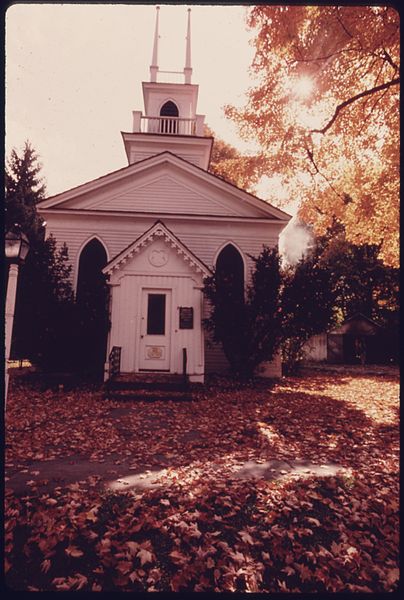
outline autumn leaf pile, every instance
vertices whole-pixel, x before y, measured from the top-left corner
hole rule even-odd
[[[121,402],[104,400],[100,391],[42,392],[14,382],[7,407],[6,476],[31,467],[33,461],[82,456],[99,463],[111,456],[117,465],[149,469],[156,465],[165,467],[158,489],[114,492],[105,485],[107,477],[95,476],[67,485],[59,481],[44,490],[33,474],[29,491],[17,495],[6,483],[5,566],[7,586],[20,590],[152,591],[325,592],[388,592],[398,588],[398,380],[393,377],[312,374],[304,378],[289,378],[271,387],[264,385],[236,387],[218,382],[196,394],[193,402]],[[276,459],[287,461],[304,458],[319,465],[333,463],[342,467],[336,476],[282,477],[240,480],[236,472],[247,461],[263,462]]]

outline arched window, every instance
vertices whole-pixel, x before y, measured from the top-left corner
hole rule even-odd
[[[76,350],[80,357],[81,371],[93,375],[101,376],[105,360],[107,336],[109,326],[108,307],[108,290],[102,270],[107,263],[107,256],[104,246],[96,239],[91,239],[83,249],[80,255],[76,295],[80,326],[78,333],[78,338]]]
[[[90,295],[91,297],[95,285],[99,284],[101,279],[104,281],[104,277],[101,272],[107,263],[107,257],[105,249],[101,242],[95,238],[94,238],[88,242],[82,250],[80,256],[78,274],[76,298],[79,301],[83,300]]]
[[[221,251],[216,262],[216,272],[218,285],[226,286],[229,290],[235,302],[244,302],[244,262],[238,250],[231,244],[227,244]]]
[[[241,371],[246,347],[246,319],[247,315],[245,307],[244,290],[244,264],[241,254],[230,242],[222,249],[217,258],[216,263],[215,276],[213,317],[215,322],[214,331],[217,340],[221,340],[222,348],[233,372]]]
[[[160,133],[178,133],[178,121],[175,119],[178,118],[179,114],[178,108],[175,103],[171,101],[167,101],[162,107],[160,111],[160,116],[164,118],[160,122]]]

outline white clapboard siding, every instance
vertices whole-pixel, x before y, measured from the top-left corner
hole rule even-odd
[[[221,345],[208,340],[208,336],[205,334],[205,372],[209,374],[224,374],[229,373],[230,367]],[[258,375],[268,377],[281,377],[281,358],[279,354],[271,361],[264,363],[257,372]]]
[[[194,254],[210,267],[214,266],[214,261],[219,251],[227,241],[233,241],[241,251],[246,263],[246,282],[248,283],[253,265],[247,254],[258,256],[262,249],[263,230],[269,230],[271,237],[267,235],[267,246],[275,245],[276,239],[270,227],[258,223],[248,227],[249,231],[248,236],[241,227],[224,228],[221,232],[216,223],[213,227],[208,223],[188,224],[189,228],[186,232],[186,225],[179,226],[174,223],[168,223],[169,227]],[[144,233],[153,223],[153,218],[148,222],[131,220],[120,228],[111,223],[103,230],[98,220],[94,221],[88,219],[79,225],[77,219],[73,219],[72,224],[68,227],[57,224],[48,228],[56,238],[59,245],[67,243],[71,263],[73,267],[72,282],[76,282],[80,251],[85,243],[95,237],[105,245],[109,261]],[[135,362],[136,330],[130,325],[136,317],[135,302],[130,303],[131,291],[122,295],[122,286],[112,287],[114,297],[112,302],[113,312],[111,316],[114,326],[110,338],[110,348],[115,345],[122,347],[122,369],[130,372]],[[186,346],[188,353],[188,370],[197,373],[199,366],[199,358],[205,351],[206,373],[226,373],[230,367],[219,344],[211,347],[207,344],[195,355],[194,345],[189,343],[189,331],[183,330],[178,333],[174,354],[175,369],[180,373],[182,368],[182,348]],[[173,298],[173,306],[186,305],[190,301],[185,291],[181,286],[184,281],[180,278],[178,282],[179,293],[183,294],[181,301]],[[280,376],[280,363],[276,361],[267,367],[268,376]],[[136,286],[135,279],[131,277],[131,285]],[[153,287],[156,287],[156,281],[153,276]],[[199,344],[204,345],[202,337]],[[195,323],[198,317],[195,311]]]
[[[189,222],[179,224],[165,219],[165,224],[189,249],[193,253],[209,267],[213,267],[217,255],[221,248],[228,242],[233,242],[241,252],[246,264],[246,279],[248,280],[253,263],[247,255],[258,256],[262,250],[263,242],[272,247],[278,241],[270,224],[250,223],[243,225],[235,224],[230,227],[224,222],[221,227],[208,221],[195,223]],[[152,217],[148,220],[138,220],[134,219],[118,221],[103,221],[94,217],[89,217],[82,221],[76,216],[62,225],[59,218],[54,222],[54,216],[49,216],[47,232],[55,236],[58,245],[67,244],[70,261],[73,267],[72,280],[76,281],[80,252],[87,242],[96,236],[105,247],[109,261],[120,253],[152,226],[155,221]]]
[[[185,185],[176,179],[166,175],[162,175],[146,185],[136,185],[128,186],[120,193],[100,201],[96,199],[87,207],[99,210],[111,210],[132,212],[142,210],[147,206],[148,212],[158,213],[187,214],[228,215],[234,216],[238,214],[237,206],[227,202],[226,203],[210,199],[207,195],[199,193],[189,185]]]
[[[312,336],[306,343],[303,347],[304,357],[307,360],[311,360],[315,362],[327,361],[327,333],[323,333]]]
[[[230,366],[220,343],[216,343],[212,341],[210,333],[205,328],[205,372],[208,374],[228,374],[230,371]],[[267,362],[262,366],[262,370],[257,374],[267,377],[281,377],[281,356],[278,354],[273,361]],[[203,307],[203,317],[204,319],[208,317],[210,312],[210,303],[205,299]]]
[[[205,372],[208,374],[222,374],[229,373],[230,369],[229,364],[222,349],[221,345],[216,343],[210,342],[206,339],[205,344]]]
[[[279,218],[278,211],[264,202],[260,202],[229,184],[225,183],[212,175],[203,175],[202,169],[195,172],[186,171],[191,165],[184,161],[180,164],[170,165],[168,158],[165,162],[155,165],[145,165],[143,170],[137,172],[129,166],[127,171],[121,170],[78,187],[70,192],[48,199],[40,208],[47,217],[47,209],[55,206],[59,208],[97,211],[102,210],[129,212],[145,211],[156,214],[161,212],[175,214],[195,214],[209,216],[234,216],[258,219],[263,218]]]
[[[278,353],[272,361],[264,363],[260,366],[257,372],[258,375],[271,378],[276,377],[281,377],[282,373],[282,366],[280,353]]]
[[[72,210],[58,213],[54,211],[47,214],[47,234],[54,235],[59,246],[66,242],[72,267],[72,284],[76,285],[80,254],[85,245],[93,238],[98,239],[106,249],[108,261],[112,260],[154,225],[158,219],[184,244],[189,251],[210,268],[214,267],[220,251],[228,243],[234,244],[242,255],[245,266],[245,282],[249,284],[253,263],[249,255],[258,256],[265,245],[272,247],[277,245],[282,222],[264,222],[260,219],[244,218],[242,213],[249,210],[241,201],[236,220],[232,214],[232,204],[217,196],[213,200],[203,194],[203,188],[198,187],[192,188],[167,176],[150,180],[142,187],[120,189],[114,197],[114,207],[110,206],[107,198],[93,198],[90,202],[98,202],[96,210],[86,207],[91,211],[85,214]],[[121,368],[123,372],[139,371],[139,351],[141,291],[144,287],[168,289],[172,291],[170,372],[182,373],[182,349],[186,347],[188,356],[187,372],[201,382],[204,373],[225,373],[229,371],[229,365],[219,344],[211,345],[205,342],[206,333],[201,327],[202,305],[202,294],[195,284],[195,272],[183,271],[184,265],[177,264],[178,269],[166,275],[153,274],[147,275],[141,258],[138,254],[131,263],[126,265],[120,285],[118,280],[111,281],[112,309],[108,353],[113,346],[122,347]],[[179,306],[194,306],[194,330],[180,330],[177,326]],[[266,376],[280,376],[280,363],[277,359],[266,366]],[[127,210],[127,217],[118,212],[97,214],[97,210]],[[197,218],[203,207],[205,218]],[[230,214],[219,216],[225,209]],[[198,284],[202,286],[202,275]]]

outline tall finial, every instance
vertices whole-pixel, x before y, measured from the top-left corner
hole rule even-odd
[[[158,60],[158,50],[159,28],[159,13],[160,7],[156,5],[156,19],[155,28],[154,43],[153,48],[152,63],[150,67],[150,74],[151,82],[157,82]]]
[[[192,68],[191,65],[191,10],[192,9],[188,8],[188,22],[187,26],[186,49],[186,56],[184,72],[185,80],[186,85],[191,83]]]

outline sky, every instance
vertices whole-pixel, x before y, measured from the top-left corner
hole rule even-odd
[[[127,161],[120,131],[132,131],[132,110],[144,110],[140,81],[149,80],[156,12],[155,5],[93,4],[15,4],[6,13],[6,156],[13,147],[20,149],[28,138],[40,156],[49,196],[127,165]],[[191,23],[193,83],[199,84],[198,114],[206,114],[205,120],[218,136],[242,149],[249,146],[240,142],[234,125],[224,117],[222,108],[227,103],[243,104],[244,94],[251,82],[248,75],[253,53],[245,23],[246,8],[239,6],[213,6],[191,5]],[[187,16],[187,4],[160,6],[159,68],[165,70],[182,70],[184,66]]]

